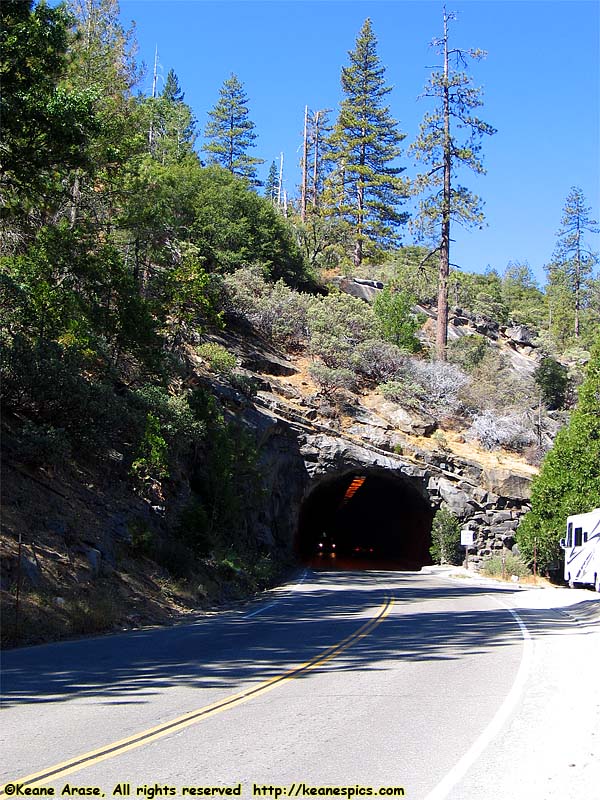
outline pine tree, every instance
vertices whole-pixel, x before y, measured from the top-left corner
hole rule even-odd
[[[68,6],[76,21],[75,30],[77,35],[73,43],[72,77],[74,81],[80,82],[85,86],[96,86],[101,92],[106,104],[111,100],[119,106],[131,96],[132,89],[140,79],[141,74],[135,60],[137,45],[134,25],[126,31],[120,21],[120,8],[118,0],[69,0]]]
[[[66,176],[69,170],[90,165],[89,144],[97,131],[98,123],[94,113],[95,91],[89,87],[78,88],[64,82],[69,60],[69,17],[63,5],[53,8],[43,3],[34,4],[32,0],[6,0],[0,3],[0,71],[2,86],[0,98],[1,139],[0,146],[0,205],[3,217],[24,218],[40,199],[46,212],[51,212],[53,205],[62,203]],[[2,232],[0,250],[10,243]]]
[[[377,41],[370,22],[367,18],[357,38],[355,49],[349,52],[350,65],[342,68],[341,82],[344,95],[338,119],[328,143],[329,151],[328,156],[334,166],[328,179],[327,194],[328,213],[341,216],[351,228],[353,245],[353,263],[358,267],[363,261],[366,246],[377,248],[398,245],[398,227],[406,222],[407,214],[399,212],[398,207],[406,194],[405,182],[399,177],[403,169],[394,165],[400,153],[399,144],[404,138],[384,101],[391,90],[384,82],[385,69],[377,56]]]
[[[249,156],[247,150],[254,145],[256,135],[254,131],[255,125],[249,118],[248,101],[243,85],[234,73],[221,86],[219,101],[209,113],[210,118],[205,130],[206,143],[202,149],[209,154],[211,163],[218,163],[232,173],[247,178],[253,185],[258,185],[256,170],[257,165],[262,164],[262,160]]]
[[[585,241],[585,234],[598,232],[597,222],[590,217],[590,208],[586,207],[584,195],[579,187],[572,187],[567,197],[560,228],[557,234],[557,242],[551,263],[546,269],[548,276],[548,292],[549,300],[555,307],[554,311],[561,310],[557,318],[555,313],[554,327],[564,327],[563,321],[568,317],[572,318],[574,338],[579,339],[581,331],[581,313],[588,303],[594,267],[598,261],[598,254],[589,249]]]
[[[171,68],[168,73],[163,90],[162,97],[173,103],[183,103],[184,101],[185,95],[180,86],[178,78],[174,70]]]
[[[147,102],[151,116],[149,144],[152,155],[163,164],[179,161],[193,152],[196,122],[191,109],[184,101],[184,94],[180,86],[176,73],[172,69],[168,72],[163,91],[158,98],[149,98]]]
[[[484,51],[449,48],[448,23],[456,17],[444,9],[444,35],[433,42],[443,57],[443,67],[432,73],[422,96],[434,98],[436,104],[433,111],[425,115],[418,137],[411,149],[417,160],[429,167],[427,173],[419,176],[415,183],[415,193],[427,193],[420,202],[416,227],[423,237],[437,242],[429,256],[439,253],[436,349],[438,359],[445,360],[446,354],[448,319],[448,283],[450,268],[451,221],[457,221],[464,227],[483,224],[481,200],[466,188],[455,183],[457,170],[467,166],[478,174],[486,174],[479,156],[482,136],[495,133],[495,129],[472,114],[474,110],[482,105],[481,90],[473,86],[471,77],[460,70],[468,56],[477,60],[485,56]],[[466,131],[466,138],[460,136]]]
[[[115,203],[120,187],[120,168],[129,158],[140,151],[143,140],[133,90],[142,75],[135,62],[137,47],[134,25],[126,30],[121,23],[119,0],[69,0],[69,8],[74,18],[74,33],[68,82],[81,90],[92,90],[95,95],[95,111],[100,124],[100,131],[94,142],[93,169],[85,173],[79,170],[72,174],[70,220],[73,226],[86,217],[100,222],[109,205]]]
[[[598,506],[600,501],[600,338],[598,338],[592,352],[586,371],[586,377],[579,390],[578,403],[570,418],[568,425],[559,432],[552,448],[545,457],[539,476],[534,481],[532,491],[532,507],[519,526],[517,537],[520,550],[527,560],[532,561],[535,551],[540,569],[545,570],[558,562],[560,555],[559,540],[563,536],[567,515],[587,512]]]
[[[531,325],[538,328],[542,325],[544,310],[544,295],[539,287],[532,271],[527,263],[510,262],[505,269],[501,285],[501,298],[507,309],[510,321],[520,324]]]
[[[275,161],[272,161],[264,188],[264,196],[274,203],[277,201],[278,189],[278,179],[279,181],[277,165]]]

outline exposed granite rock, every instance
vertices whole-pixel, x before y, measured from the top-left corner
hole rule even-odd
[[[345,410],[348,415],[352,417],[356,422],[366,426],[388,430],[392,428],[389,420],[385,419],[381,416],[359,405],[355,406],[348,406]]]
[[[356,424],[347,429],[347,433],[362,439],[378,448],[389,451],[394,451],[395,447],[401,447],[401,439],[395,434],[388,434],[386,430],[379,427],[362,424]]]
[[[531,476],[517,474],[507,469],[499,468],[485,471],[484,478],[485,484],[490,491],[508,498],[520,500],[529,500],[531,496],[531,490],[532,480]]]
[[[254,372],[277,376],[289,376],[298,374],[299,370],[289,361],[273,354],[262,352],[253,352],[244,356],[242,360],[241,366],[246,369]]]
[[[465,519],[473,508],[471,504],[469,495],[464,491],[458,488],[456,483],[446,478],[442,477],[437,480],[438,488],[441,497],[453,513],[460,519]]]
[[[526,346],[530,348],[536,347],[533,342],[533,333],[526,325],[515,325],[510,327],[501,328],[501,333],[508,339],[511,344],[519,346]]]
[[[342,291],[352,296],[371,303],[383,287],[383,284],[377,285],[376,281],[369,281],[345,277],[334,278],[332,282]]]
[[[373,405],[374,413],[385,420],[395,429],[407,433],[419,436],[429,436],[437,429],[437,423],[432,416],[419,412],[409,412],[396,404],[382,398],[377,398]]]

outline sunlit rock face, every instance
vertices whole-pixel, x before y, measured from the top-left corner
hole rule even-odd
[[[450,455],[421,451],[417,460],[380,448],[376,436],[384,432],[382,426],[364,425],[375,432],[362,439],[353,432],[349,436],[330,429],[313,419],[284,419],[276,410],[253,407],[246,415],[246,423],[253,429],[258,442],[264,482],[257,507],[249,510],[248,528],[265,548],[314,565],[315,557],[328,566],[353,564],[355,568],[372,568],[376,564],[415,570],[430,562],[431,524],[435,511],[444,503],[474,535],[474,545],[470,557],[471,566],[477,568],[490,553],[513,548],[519,519],[528,508],[531,481],[528,476],[516,475],[506,470],[485,470],[479,465]],[[345,496],[351,485],[359,477],[366,479],[350,498]],[[336,560],[332,559],[331,543],[335,543]],[[325,561],[319,551],[327,551]]]

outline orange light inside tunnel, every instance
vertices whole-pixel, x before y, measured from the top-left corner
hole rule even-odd
[[[361,477],[354,478],[348,487],[344,496],[343,501],[344,503],[349,501],[363,484],[367,478],[364,476],[359,476]]]

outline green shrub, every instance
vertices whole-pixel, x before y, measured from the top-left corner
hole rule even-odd
[[[409,352],[418,352],[421,348],[420,342],[416,335],[421,325],[421,319],[411,311],[415,301],[408,293],[394,288],[386,287],[377,295],[373,307],[376,316],[377,316],[382,334],[385,339]]]
[[[18,452],[21,459],[26,463],[32,466],[60,466],[71,456],[71,446],[64,429],[56,428],[51,425],[37,424],[30,421],[26,421],[20,431]]]
[[[599,505],[600,487],[600,336],[592,351],[585,379],[578,392],[578,404],[570,416],[569,423],[558,432],[551,450],[545,456],[539,475],[535,477],[532,486],[531,510],[521,518],[517,534],[517,540],[520,551],[528,563],[532,563],[535,555],[540,571],[555,569],[564,556],[558,542],[564,534],[567,516],[588,511]]]
[[[472,334],[463,336],[448,343],[447,354],[448,361],[460,367],[469,373],[482,362],[491,349],[491,344],[487,338],[479,334]]]
[[[368,340],[357,345],[351,358],[351,363],[354,370],[368,379],[380,383],[391,380],[398,375],[406,360],[405,352],[390,342],[385,342],[378,340]]]
[[[435,430],[431,436],[431,438],[440,449],[445,452],[449,451],[449,444],[446,435],[440,430]]]
[[[470,380],[460,390],[461,398],[466,408],[475,413],[488,409],[503,413],[512,408],[523,410],[537,402],[537,394],[533,380],[525,373],[515,373],[512,369],[509,360],[495,348],[490,347],[481,361],[470,370]]]
[[[171,576],[177,579],[184,579],[189,578],[193,574],[195,561],[195,553],[183,542],[179,538],[169,535],[159,539],[152,550],[151,557],[156,563],[163,567],[169,572]]]
[[[257,588],[264,588],[270,585],[276,576],[277,574],[277,567],[272,558],[269,554],[263,554],[251,563],[251,572],[257,584]]]
[[[460,524],[456,516],[446,506],[442,506],[435,513],[432,526],[430,554],[435,564],[451,564],[458,565],[462,563],[462,555],[460,543]]]
[[[66,607],[70,620],[72,632],[76,634],[90,635],[111,630],[118,622],[123,615],[124,609],[119,600],[110,589],[102,587],[94,587],[92,591],[88,597],[71,598],[67,600]]]
[[[131,550],[135,555],[152,557],[152,553],[155,543],[155,534],[140,517],[128,521],[127,528],[130,538]]]
[[[534,373],[534,380],[541,393],[544,402],[550,410],[556,410],[564,407],[566,392],[569,381],[567,368],[551,357],[545,357],[541,361]]]
[[[223,377],[229,378],[237,365],[237,358],[232,354],[223,346],[217,343],[207,342],[197,347],[196,352],[202,359],[206,361],[210,370]]]
[[[145,431],[139,446],[138,453],[131,466],[131,473],[142,482],[149,480],[155,480],[159,481],[169,476],[169,465],[168,458],[169,450],[168,445],[162,434],[159,421],[153,414],[148,414]]]
[[[160,386],[147,385],[133,392],[131,396],[134,407],[143,414],[142,419],[144,423],[142,431],[145,427],[145,423],[148,413],[160,422],[161,434],[169,444],[169,451],[172,456],[185,450],[202,441],[205,433],[205,424],[197,418],[190,405],[191,394],[187,393],[172,395]]]
[[[215,544],[215,538],[210,528],[209,518],[205,507],[199,499],[193,499],[186,507],[181,514],[177,529],[177,534],[180,540],[186,543],[194,552],[196,556],[204,557],[209,555]]]
[[[310,336],[310,351],[321,358],[327,367],[348,367],[350,356],[361,342],[375,339],[377,335],[377,319],[371,307],[363,301],[345,294],[333,294],[322,298],[316,298],[310,305],[308,312],[308,324]]]
[[[241,269],[225,277],[224,282],[227,297],[225,303],[227,310],[231,313],[244,317],[267,338],[288,349],[297,349],[305,340],[308,334],[307,319],[307,312],[310,301],[309,296],[293,290],[281,280],[273,284],[266,281],[261,270],[256,266]]]
[[[405,407],[414,408],[418,407],[420,403],[421,387],[415,382],[405,378],[401,378],[386,382],[378,386],[378,390],[385,398]]]
[[[327,397],[332,397],[341,389],[345,389],[352,390],[355,386],[355,377],[351,370],[340,368],[333,368],[320,364],[312,364],[309,368],[309,374],[318,386],[320,391]]]
[[[258,381],[250,375],[248,375],[237,373],[233,373],[230,378],[230,383],[232,387],[248,398],[255,396],[258,390]]]
[[[504,575],[508,577],[515,575],[520,578],[523,578],[532,575],[530,569],[520,556],[516,556],[511,553],[505,554],[504,571]],[[484,574],[491,576],[502,576],[503,572],[502,555],[496,554],[484,561],[481,570]]]

